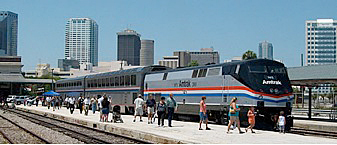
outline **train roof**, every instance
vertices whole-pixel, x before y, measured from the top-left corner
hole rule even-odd
[[[214,64],[199,66],[192,67],[188,67],[173,69],[160,71],[154,72],[149,73],[151,74],[167,72],[179,71],[190,70],[206,68],[212,67],[227,66],[241,64],[248,64],[246,63],[251,64],[256,62],[265,63],[278,63],[283,65],[283,64],[277,61],[268,59],[249,59],[251,60],[246,60],[230,62],[226,63]]]

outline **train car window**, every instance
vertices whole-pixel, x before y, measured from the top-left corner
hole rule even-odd
[[[125,77],[125,84],[126,86],[130,86],[130,76],[128,75],[126,76]]]
[[[120,86],[124,86],[124,82],[125,84],[124,80],[124,76],[120,76]]]
[[[115,77],[111,77],[110,80],[110,86],[114,86],[114,81],[115,83],[114,78]]]
[[[119,77],[115,77],[115,86],[119,86]]]
[[[198,68],[197,70],[193,70],[192,77],[192,78],[196,78],[198,73]]]
[[[200,69],[198,76],[199,77],[205,77],[207,73],[207,69]]]
[[[106,85],[106,81],[105,80],[107,79],[103,78],[102,81],[102,87],[105,87]]]
[[[255,73],[267,73],[267,69],[266,66],[260,66],[257,65],[253,66],[248,66],[250,72]]]
[[[106,86],[110,86],[110,83],[109,78],[104,79],[106,80],[105,83],[106,81]]]
[[[163,80],[166,80],[167,78],[168,73],[164,73],[163,78]]]
[[[102,80],[100,79],[98,79],[98,83],[97,81],[98,85],[98,87],[102,87]]]
[[[97,87],[98,86],[97,82],[98,84],[98,80],[96,78],[94,81],[94,87]]]
[[[131,75],[131,85],[135,86],[136,84],[136,75]]]
[[[87,82],[87,88],[90,88],[91,87],[90,80],[87,80],[86,84]]]
[[[220,69],[221,68],[210,68],[208,72],[207,76],[215,76],[219,75]]]

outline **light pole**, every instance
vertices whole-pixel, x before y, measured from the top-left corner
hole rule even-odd
[[[53,74],[54,68],[50,69],[52,70],[52,91],[54,91],[54,85]]]

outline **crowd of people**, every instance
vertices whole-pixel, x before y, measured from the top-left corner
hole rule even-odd
[[[92,113],[95,114],[96,111],[100,111],[100,122],[108,122],[109,118],[108,118],[112,101],[112,100],[105,95],[101,96],[103,97],[97,98],[95,97],[91,98],[87,97],[85,98],[81,96],[77,98],[73,97],[66,97],[63,101],[62,97],[56,96],[51,97],[47,97],[41,100],[43,105],[47,106],[49,110],[51,106],[54,111],[61,108],[64,104],[69,110],[72,115],[74,111],[76,105],[77,106],[81,115],[84,109],[84,115],[88,115],[91,106]],[[137,116],[139,116],[139,121],[143,123],[142,117],[144,112],[146,111],[148,115],[147,118],[148,124],[154,124],[156,116],[158,119],[158,126],[164,126],[164,118],[168,118],[168,127],[172,127],[172,121],[174,113],[178,107],[177,103],[172,93],[171,93],[167,99],[165,97],[161,97],[159,102],[157,103],[151,94],[149,94],[148,98],[145,102],[140,94],[138,96],[134,101],[135,108],[134,113],[134,117],[133,122],[137,122],[136,121]],[[240,109],[237,103],[238,98],[234,97],[231,101],[229,105],[229,110],[228,114],[229,118],[229,122],[227,130],[227,133],[230,133],[231,126],[237,126],[239,133],[244,133],[240,127],[240,119],[239,117]],[[208,118],[206,106],[206,96],[202,96],[199,106],[200,106],[200,110],[199,115],[200,119],[199,126],[199,130],[203,130],[202,127],[202,123],[206,124],[205,130],[212,130],[208,126]],[[255,125],[255,115],[256,117],[255,109],[252,105],[248,110],[247,115],[249,126],[245,130],[245,132],[251,131],[251,133],[255,133],[253,129]],[[286,121],[283,110],[281,111],[279,116],[273,116],[272,118],[276,123],[279,128],[280,133],[285,133],[285,129]],[[38,106],[38,97],[36,100],[36,106]]]

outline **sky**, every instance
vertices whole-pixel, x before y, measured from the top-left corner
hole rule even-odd
[[[135,30],[142,35],[140,39],[153,39],[155,43],[155,65],[164,56],[171,56],[175,50],[187,50],[192,51],[212,47],[219,52],[221,62],[243,54],[246,50],[251,50],[258,54],[258,44],[265,40],[272,42],[274,49],[274,59],[283,60],[287,67],[300,66],[300,55],[305,52],[305,21],[320,18],[328,18],[337,19],[337,0],[308,0],[304,1],[284,0],[280,1],[260,0],[213,0],[209,1],[199,0],[119,0],[6,0],[0,2],[0,11],[11,11],[18,14],[19,19],[18,42],[18,55],[22,56],[23,70],[34,70],[38,63],[49,63],[53,67],[57,67],[57,59],[64,58],[65,38],[65,26],[68,19],[88,17],[96,21],[99,26],[99,36],[98,41],[99,61],[111,61],[117,59],[117,37],[116,33],[128,28]]]

